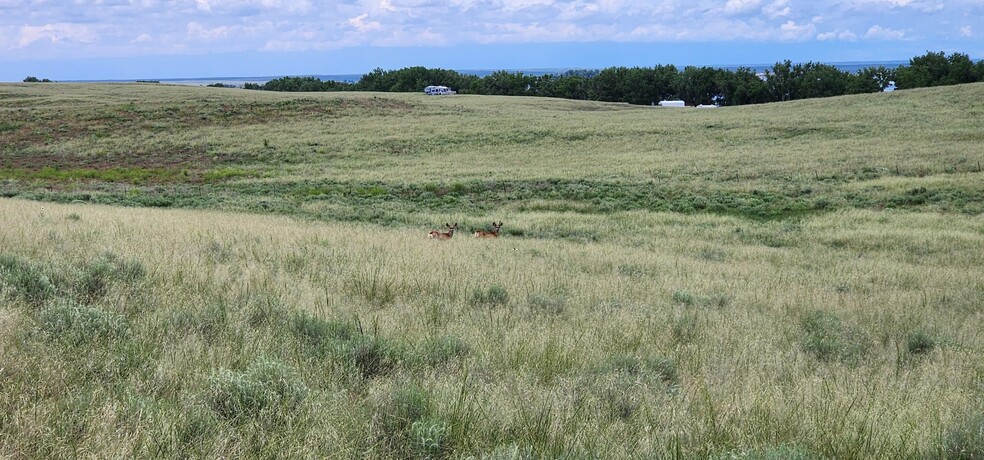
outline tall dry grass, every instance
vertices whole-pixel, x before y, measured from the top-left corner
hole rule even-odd
[[[0,292],[0,452],[11,457],[222,456],[501,458],[553,457],[808,458],[970,458],[981,453],[984,272],[984,225],[978,217],[881,211],[845,211],[792,221],[758,222],[726,217],[638,212],[591,215],[516,211],[500,217],[510,228],[570,236],[564,240],[506,236],[480,241],[462,232],[449,241],[429,241],[426,228],[385,229],[368,225],[310,222],[274,216],[63,205],[1,200]]]

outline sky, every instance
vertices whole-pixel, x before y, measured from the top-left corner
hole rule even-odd
[[[0,81],[20,81],[29,76],[59,81],[88,80],[363,74],[377,67],[389,70],[418,65],[459,70],[509,70],[671,65],[723,66],[769,64],[788,59],[797,62],[907,61],[928,51],[961,52],[975,59],[984,58],[984,0],[676,0],[654,1],[600,0],[234,0],[61,0],[0,0]]]

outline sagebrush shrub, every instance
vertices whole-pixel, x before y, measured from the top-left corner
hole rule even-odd
[[[228,420],[238,422],[264,415],[274,417],[280,415],[288,415],[298,412],[308,395],[308,389],[304,382],[293,374],[292,369],[280,362],[269,360],[261,360],[254,363],[243,373],[223,368],[216,371],[209,376],[204,398],[208,406],[218,415]]]
[[[63,299],[42,311],[39,317],[39,325],[41,330],[54,340],[63,343],[73,346],[79,346],[96,341],[126,338],[131,334],[124,316],[95,307],[78,304],[73,301]]]
[[[12,288],[14,296],[25,300],[34,305],[39,305],[56,295],[56,287],[49,274],[39,267],[10,254],[0,254],[0,277]]]

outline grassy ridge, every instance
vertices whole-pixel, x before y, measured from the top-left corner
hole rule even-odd
[[[0,212],[9,219],[0,232],[0,293],[6,301],[0,311],[0,450],[10,456],[231,456],[519,458],[536,457],[961,458],[960,449],[979,455],[984,347],[981,309],[984,226],[979,218],[880,211],[834,212],[795,223],[646,212],[620,212],[602,216],[533,212],[517,214],[505,224],[528,233],[543,231],[594,238],[544,241],[505,236],[493,241],[457,237],[445,243],[426,239],[425,233],[359,224],[319,224],[266,216],[62,205],[0,199]]]
[[[983,114],[981,84],[943,88],[711,110],[678,110],[558,100],[496,97],[431,98],[401,94],[289,94],[148,85],[3,85],[0,107],[0,138],[4,147],[0,161],[1,194],[47,200],[285,212],[325,219],[352,219],[388,223],[414,222],[419,213],[455,210],[476,216],[504,206],[590,212],[641,209],[715,213],[774,219],[846,208],[900,208],[980,214]]]

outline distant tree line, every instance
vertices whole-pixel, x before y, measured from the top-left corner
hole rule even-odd
[[[432,69],[418,66],[389,71],[378,68],[364,75],[356,82],[323,81],[314,77],[284,77],[261,84],[247,83],[245,89],[277,91],[352,91],[417,92],[429,85],[448,86],[462,94],[536,96],[648,105],[665,99],[682,99],[689,105],[705,104],[740,105],[883,91],[894,82],[896,88],[901,89],[958,84],[984,81],[984,61],[975,63],[966,54],[956,53],[947,55],[942,51],[912,58],[908,65],[892,69],[881,66],[864,68],[853,73],[841,70],[831,65],[813,62],[794,64],[789,60],[778,62],[760,74],[745,66],[735,70],[688,66],[681,70],[672,65],[658,65],[654,67],[611,67],[596,71],[569,71],[562,74],[528,75],[521,72],[497,71],[483,77],[442,69]]]

